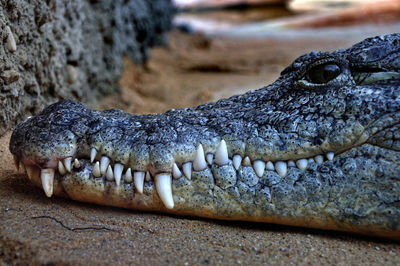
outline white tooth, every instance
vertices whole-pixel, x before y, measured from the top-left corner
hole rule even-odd
[[[269,160],[266,164],[266,169],[272,171],[276,170],[275,169],[275,168],[272,162],[270,161]]]
[[[114,166],[114,175],[117,187],[118,186],[120,185],[120,181],[121,179],[124,166],[122,164],[116,163]]]
[[[98,177],[102,176],[101,175],[99,162],[97,161],[94,166],[93,169],[93,173],[92,171],[93,176]]]
[[[228,152],[226,144],[227,143],[223,140],[222,139],[218,146],[215,153],[215,163],[221,166],[224,165],[228,164],[229,160],[228,156]]]
[[[293,160],[289,160],[287,164],[288,164],[288,167],[295,167],[296,165],[294,161]]]
[[[110,159],[106,156],[102,156],[100,163],[100,170],[101,174],[103,174],[106,172],[108,165],[109,167]]]
[[[14,164],[17,170],[17,172],[19,172],[20,166],[20,164],[18,158],[15,156],[13,156]]]
[[[74,164],[73,165],[75,168],[79,168],[80,166],[80,162],[78,161],[79,160],[75,158],[74,160]]]
[[[131,168],[128,168],[125,174],[124,182],[125,181],[127,183],[131,183],[133,179],[132,176]]]
[[[72,157],[68,157],[64,159],[63,162],[65,166],[65,169],[69,172],[71,172],[71,167]]]
[[[90,161],[92,164],[97,154],[97,150],[94,148],[92,148],[91,151],[90,157]]]
[[[26,171],[29,179],[32,180],[34,178],[35,172],[35,168],[31,166],[26,166]]]
[[[136,188],[139,193],[143,193],[144,181],[145,177],[145,173],[143,172],[134,172],[134,183]]]
[[[309,164],[314,163],[315,163],[315,162],[313,158],[309,158],[308,161]]]
[[[180,170],[176,164],[175,162],[172,169],[173,178],[174,177],[176,179],[181,177],[182,175],[181,171]]]
[[[145,177],[145,181],[146,181],[148,182],[152,180],[151,176],[149,172],[150,171],[147,171]]]
[[[277,172],[279,176],[284,177],[286,176],[287,172],[287,166],[286,162],[280,161],[279,161],[275,163],[275,167],[276,171]]]
[[[332,152],[328,152],[326,155],[327,159],[330,161],[332,161],[334,157],[334,153]]]
[[[182,169],[184,174],[188,180],[191,180],[192,167],[192,163],[190,162],[186,162],[188,163],[184,163],[182,166]]]
[[[262,177],[264,173],[265,169],[265,162],[264,162],[260,160],[257,160],[253,162],[253,167],[257,176],[260,177]]]
[[[20,168],[22,172],[25,172],[26,168],[25,170],[25,166],[22,162],[21,160],[19,163],[19,170]]]
[[[208,153],[206,156],[206,159],[209,165],[212,165],[213,163],[213,159],[214,155],[212,153]]]
[[[174,203],[172,193],[172,179],[170,174],[165,173],[163,174],[158,174],[155,178],[155,183],[157,192],[160,198],[164,204],[166,208],[171,209],[173,209],[174,205]]]
[[[251,162],[248,156],[247,156],[243,159],[242,164],[242,165],[247,166],[251,166]]]
[[[321,164],[322,164],[324,160],[322,155],[316,155],[318,156],[314,156],[316,157],[314,158],[316,163]]]
[[[111,166],[109,165],[106,172],[106,179],[109,181],[114,181],[114,176]]]
[[[308,164],[308,160],[306,159],[300,159],[296,161],[296,164],[299,169],[303,171],[307,168]]]
[[[193,163],[193,169],[196,171],[200,171],[204,170],[207,166],[207,165],[204,154],[203,146],[200,144],[199,144],[196,151],[195,157]]]
[[[58,161],[58,171],[61,175],[65,175],[67,172],[62,162],[60,161]]]
[[[42,169],[41,172],[41,178],[42,186],[47,197],[51,197],[53,193],[53,189],[54,175],[55,170],[53,169]]]
[[[242,157],[239,155],[234,155],[232,161],[233,159],[233,165],[236,170],[238,170],[240,166],[242,161]]]

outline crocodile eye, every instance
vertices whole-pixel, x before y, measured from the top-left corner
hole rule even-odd
[[[340,67],[336,64],[331,62],[315,66],[310,69],[307,73],[307,79],[311,82],[315,84],[321,84],[326,83],[332,80],[338,76],[341,72],[341,71]]]

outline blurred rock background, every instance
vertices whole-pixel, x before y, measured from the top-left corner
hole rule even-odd
[[[104,1],[100,0],[58,0],[50,1],[0,0],[0,39],[2,43],[0,49],[0,135],[13,126],[25,116],[36,114],[46,106],[61,99],[72,99],[92,103],[108,94],[118,91],[117,82],[123,69],[122,56],[126,55],[138,64],[142,63],[148,58],[150,47],[166,43],[164,33],[170,28],[174,8],[169,0]]]

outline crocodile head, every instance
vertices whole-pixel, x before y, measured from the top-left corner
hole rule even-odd
[[[400,235],[400,96],[400,35],[395,34],[367,39],[346,50],[339,50],[332,52],[313,52],[300,57],[281,73],[281,77],[272,84],[261,89],[193,108],[171,110],[162,114],[137,116],[114,109],[101,112],[89,109],[80,103],[65,101],[51,105],[38,115],[28,119],[18,125],[11,137],[10,150],[21,167],[26,168],[29,178],[44,189],[48,197],[53,194],[64,195],[77,200],[144,210],[158,210],[180,214],[227,219],[262,221],[383,235]]]

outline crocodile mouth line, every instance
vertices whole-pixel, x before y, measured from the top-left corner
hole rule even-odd
[[[91,174],[93,178],[109,182],[118,187],[123,183],[133,183],[135,188],[135,192],[142,194],[145,182],[154,182],[157,193],[166,208],[169,209],[174,209],[174,202],[172,193],[172,180],[183,177],[190,181],[193,171],[200,172],[213,165],[223,166],[231,163],[236,171],[241,167],[247,166],[251,166],[257,177],[260,178],[264,175],[265,171],[273,171],[283,178],[286,176],[290,168],[296,168],[304,172],[312,163],[321,164],[327,161],[332,161],[335,155],[333,151],[306,158],[302,158],[297,160],[279,160],[275,161],[251,160],[248,155],[243,157],[237,154],[229,158],[226,142],[221,140],[214,153],[209,152],[205,153],[202,144],[198,145],[193,159],[181,163],[175,162],[169,172],[162,172],[152,174],[150,170],[144,171],[138,171],[126,164],[114,162],[107,156],[99,154],[96,148],[91,148],[90,153],[90,158],[83,156],[79,158],[70,156],[62,159],[53,159],[52,165],[58,165],[54,168],[40,168],[38,165],[26,164],[16,156],[14,156],[14,161],[16,168],[26,172],[30,180],[40,178],[43,189],[47,197],[51,197],[53,193],[54,180],[57,174],[61,177],[73,171],[79,171],[81,164],[79,160],[83,159],[90,160],[92,170]]]

